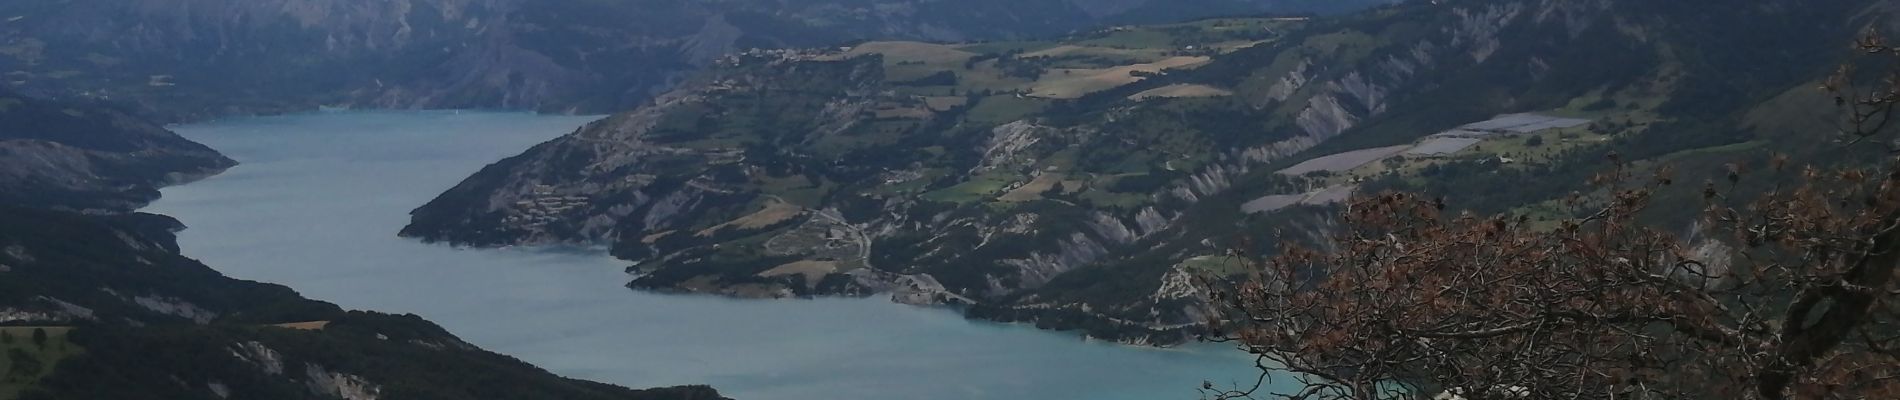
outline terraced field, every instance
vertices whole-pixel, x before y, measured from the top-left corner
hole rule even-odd
[[[955,99],[983,95],[1021,94],[1033,99],[1069,99],[1126,85],[1172,69],[1194,68],[1206,63],[1214,55],[1265,43],[1277,31],[1304,21],[1256,18],[1230,18],[1146,27],[1121,27],[1079,35],[1065,40],[944,44],[904,41],[869,42],[813,57],[818,60],[840,60],[869,55],[883,56],[888,81],[908,83],[898,91],[926,98],[931,110],[943,111],[968,101]],[[1230,95],[1228,90],[1201,85],[1178,85],[1143,93],[1140,98],[1209,97]],[[1028,109],[1015,115],[1028,115],[1040,107],[1022,102],[989,102],[989,96],[969,106],[983,108],[986,103],[1007,103],[1007,108]],[[972,118],[988,123],[1000,118]],[[987,115],[1000,114],[992,109]],[[990,104],[991,109],[1004,104]]]
[[[774,277],[796,275],[802,276],[808,286],[814,286],[828,274],[840,272],[840,263],[836,261],[814,261],[808,260],[784,264],[760,273],[760,277]]]
[[[1001,196],[998,200],[1006,202],[1023,202],[1043,199],[1043,194],[1053,189],[1059,184],[1063,182],[1066,176],[1059,173],[1045,173],[1033,180]]]
[[[1203,65],[1211,59],[1203,56],[1177,56],[1151,62],[1097,69],[1057,69],[1047,74],[1033,86],[1029,95],[1036,97],[1060,99],[1069,99],[1138,82],[1145,79],[1144,75],[1163,73],[1168,70],[1191,68]]]
[[[804,208],[774,198],[767,200],[767,204],[759,211],[729,222],[712,227],[698,232],[697,236],[709,237],[722,229],[730,228],[742,230],[751,230],[765,228],[792,219],[802,212]]]
[[[1566,118],[1527,113],[1501,115],[1490,120],[1460,126],[1459,131],[1487,133],[1491,134],[1526,133],[1536,132],[1550,129],[1574,127],[1586,124],[1592,121],[1586,119]]]
[[[1297,176],[1317,172],[1343,172],[1402,153],[1414,147],[1413,144],[1356,150],[1312,159],[1276,172],[1283,175]]]
[[[1469,124],[1429,136],[1413,144],[1355,150],[1315,158],[1276,172],[1281,175],[1296,176],[1324,173],[1315,183],[1324,187],[1307,193],[1275,194],[1260,197],[1241,205],[1242,211],[1249,213],[1271,212],[1297,205],[1322,205],[1346,201],[1356,189],[1360,179],[1386,174],[1416,174],[1421,168],[1455,159],[1484,160],[1502,165],[1523,162],[1535,162],[1568,148],[1605,143],[1609,137],[1581,127],[1594,121],[1590,119],[1560,117],[1531,113],[1501,115],[1489,120]]]
[[[1270,212],[1298,205],[1323,205],[1339,203],[1346,201],[1357,191],[1358,185],[1340,185],[1325,188],[1305,193],[1282,195],[1271,195],[1262,197],[1246,203],[1241,206],[1243,212],[1250,213],[1259,213]]]
[[[1458,137],[1435,137],[1427,139],[1404,153],[1408,156],[1443,156],[1455,154],[1484,141],[1482,139]]]

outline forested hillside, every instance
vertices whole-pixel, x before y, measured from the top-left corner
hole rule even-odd
[[[961,304],[975,316],[1067,328],[1132,342],[1174,342],[1206,319],[1194,277],[1238,273],[1228,251],[1253,247],[1239,242],[1321,241],[1334,224],[1327,208],[1354,193],[1403,188],[1443,196],[1448,207],[1548,219],[1566,212],[1550,204],[1563,198],[1613,151],[1629,159],[1682,163],[1699,175],[1711,172],[1698,156],[1753,149],[1788,123],[1763,114],[1793,109],[1785,95],[1826,75],[1832,54],[1872,21],[1875,2],[1766,1],[1736,8],[1700,1],[1662,3],[1627,0],[1471,0],[1411,3],[1343,17],[1228,19],[1094,31],[1057,40],[946,44],[877,41],[843,49],[754,52],[727,59],[673,93],[491,166],[417,211],[406,235],[466,245],[607,244],[646,274],[631,287],[758,297],[863,294],[894,290],[901,302]]]
[[[35,100],[0,87],[0,130],[0,203],[77,210],[124,210],[137,207],[157,198],[159,186],[180,183],[219,172],[235,163],[210,149],[181,138],[158,126],[111,108],[81,103],[67,103]]]

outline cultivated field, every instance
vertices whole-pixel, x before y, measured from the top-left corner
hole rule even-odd
[[[1381,160],[1411,149],[1412,145],[1395,146],[1357,150],[1316,158],[1276,172],[1283,175],[1297,176],[1319,171],[1336,172],[1347,171],[1369,163]]]
[[[1066,175],[1058,173],[1046,173],[1027,183],[1001,196],[998,200],[1006,202],[1025,202],[1043,199],[1042,194],[1050,190],[1063,181]]]
[[[1461,137],[1435,137],[1427,139],[1404,153],[1408,156],[1442,156],[1456,153],[1484,141],[1482,139]]]
[[[768,199],[766,204],[762,210],[728,222],[699,231],[696,235],[703,237],[710,237],[718,231],[727,227],[743,230],[759,229],[771,226],[793,218],[800,214],[804,208],[775,199]]]
[[[332,321],[310,321],[308,322],[303,322],[276,324],[271,326],[290,329],[303,330],[324,330]]]
[[[969,102],[967,97],[957,96],[932,96],[923,98],[926,106],[933,111],[941,112],[968,105]]]
[[[847,59],[870,54],[882,54],[887,65],[911,62],[922,62],[928,64],[940,64],[961,63],[979,54],[959,49],[955,46],[949,45],[908,41],[886,41],[882,42],[867,42],[854,47],[847,51],[823,59],[836,60]]]
[[[1154,98],[1184,98],[1217,97],[1230,96],[1234,93],[1228,90],[1206,85],[1192,84],[1174,84],[1144,91],[1127,97],[1131,100],[1139,101]]]
[[[1569,128],[1589,124],[1592,120],[1585,119],[1556,117],[1530,113],[1500,115],[1490,120],[1464,125],[1458,128],[1434,136],[1463,137],[1479,137],[1496,134],[1516,134],[1536,132],[1550,129]]]
[[[1325,188],[1302,194],[1274,195],[1265,196],[1245,203],[1241,206],[1243,212],[1250,213],[1259,213],[1275,211],[1296,205],[1325,205],[1346,202],[1359,188],[1355,185],[1340,185]]]
[[[1018,58],[1036,58],[1040,57],[1059,58],[1094,58],[1106,60],[1137,61],[1166,58],[1167,48],[1121,48],[1069,45],[1062,45],[1038,51],[1021,54]]]
[[[864,237],[853,228],[832,219],[823,217],[823,213],[814,213],[814,217],[796,227],[771,238],[762,245],[766,255],[779,256],[799,255],[822,260],[836,260],[836,268],[841,271],[864,267],[866,248],[869,244]]]
[[[799,275],[803,276],[807,285],[814,286],[825,276],[839,271],[839,263],[835,261],[811,261],[807,260],[784,264],[758,274],[762,277],[773,277],[793,275]]]
[[[1210,57],[1198,56],[1178,56],[1164,59],[1155,62],[1121,66],[1102,69],[1054,69],[1044,75],[1043,79],[1037,81],[1031,91],[1030,96],[1043,98],[1062,99],[1077,98],[1087,94],[1110,89],[1137,82],[1146,78],[1136,75],[1140,73],[1158,73],[1170,69],[1198,67],[1209,61]]]

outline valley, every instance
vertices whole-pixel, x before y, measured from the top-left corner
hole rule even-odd
[[[634,264],[633,289],[746,297],[884,296],[903,303],[953,305],[978,318],[1029,323],[1127,343],[1168,345],[1190,341],[1212,320],[1204,292],[1179,283],[1233,272],[1198,269],[1189,260],[1226,256],[1241,235],[1297,242],[1325,239],[1333,208],[1354,194],[1408,187],[1455,194],[1443,185],[1502,184],[1489,176],[1589,168],[1574,159],[1643,141],[1654,126],[1708,118],[1669,107],[1670,93],[1722,84],[1691,81],[1671,36],[1647,36],[1616,27],[1636,5],[1618,1],[1407,4],[1347,18],[1216,18],[1176,24],[1114,27],[1047,40],[962,43],[872,42],[834,48],[736,53],[653,101],[491,165],[415,211],[402,235],[460,246],[603,246]],[[1557,176],[1460,207],[1537,207],[1541,219],[1563,215],[1538,204],[1562,194],[1534,189],[1582,181]],[[1526,36],[1576,47],[1506,47]],[[1592,67],[1591,58],[1635,59],[1618,70]],[[513,206],[549,198],[563,199],[559,208]]]
[[[1247,355],[1214,344],[1152,349],[1081,340],[1073,334],[964,319],[951,311],[905,306],[871,298],[773,302],[627,292],[625,264],[596,249],[452,249],[394,237],[407,210],[491,159],[570,131],[594,118],[471,112],[350,112],[242,119],[178,126],[181,135],[220,149],[242,164],[223,174],[196,183],[169,188],[147,211],[173,215],[191,226],[178,236],[183,252],[237,278],[284,284],[312,297],[330,299],[344,307],[417,314],[441,325],[472,345],[514,356],[560,375],[632,387],[703,383],[734,399],[789,399],[875,398],[895,391],[917,399],[1091,398],[1106,399],[1194,398],[1202,380],[1228,385],[1254,378]]]
[[[1900,391],[1857,375],[1891,368],[1847,365],[1888,348],[1839,334],[1889,335],[1886,292],[1842,289],[1888,285],[1884,260],[1897,204],[1869,165],[1884,165],[1878,138],[1900,97],[1853,86],[1879,78],[1841,63],[1900,54],[1877,36],[1900,30],[1892,0],[1762,0],[1743,7],[1703,0],[966,0],[393,0],[359,4],[334,0],[73,0],[0,3],[0,352],[0,399],[127,398],[526,398],[712,400],[727,398],[1198,398],[1266,378],[1265,391],[1405,389],[1451,397],[1588,392],[1621,399],[1652,387],[1726,399],[1737,390],[1875,393]],[[1795,253],[1823,263],[1766,281],[1727,273]],[[1608,350],[1593,349],[1595,338],[1628,340]],[[1791,179],[1822,183],[1785,191]]]
[[[467,182],[451,192],[472,190],[470,184],[499,184],[530,190],[485,202],[515,205],[480,212],[500,223],[490,227],[443,225],[426,206],[403,234],[459,244],[611,245],[617,255],[635,260],[642,276],[630,285],[641,289],[772,298],[895,292],[894,297],[908,303],[978,305],[1011,291],[1043,285],[1065,270],[1105,254],[1096,237],[1070,230],[1038,232],[1037,215],[1026,214],[1006,228],[981,219],[950,222],[975,229],[924,243],[891,242],[892,236],[912,234],[906,225],[952,216],[924,214],[959,209],[1004,211],[1017,208],[1145,207],[1154,201],[1141,192],[1117,188],[1136,180],[1166,179],[1142,164],[1105,165],[1074,150],[1047,153],[1067,144],[1051,128],[1023,119],[1068,101],[1199,68],[1213,56],[1269,44],[1307,20],[1294,18],[1227,19],[1111,29],[1057,41],[934,44],[914,42],[872,42],[834,50],[773,50],[741,53],[718,61],[716,71],[661,99],[657,106],[603,120],[541,149],[570,142],[608,163],[571,165],[555,159],[514,160],[548,168],[578,168],[620,178],[613,181],[566,182],[543,178],[504,182]],[[1066,241],[1073,249],[1005,261],[1004,269],[1047,269],[1018,275],[948,275],[977,261],[957,258],[949,248],[920,247],[964,240],[983,248],[993,235],[1032,235],[1034,242]],[[1121,95],[1148,101],[1222,98],[1223,90],[1203,84]],[[1191,320],[1156,321],[1157,344],[1179,343]],[[1211,160],[1165,160],[1170,171],[1198,169]],[[1098,214],[1096,228],[1128,229],[1108,214]],[[917,265],[914,256],[937,252],[941,266]],[[607,198],[631,198],[634,203],[597,208]],[[986,292],[972,291],[970,279],[988,280]],[[844,196],[861,196],[854,205],[837,203]],[[1148,342],[1144,333],[1116,339]],[[787,126],[815,130],[808,133],[777,130]],[[890,217],[866,222],[867,212]],[[967,159],[965,145],[982,152]],[[853,165],[820,164],[840,158]]]

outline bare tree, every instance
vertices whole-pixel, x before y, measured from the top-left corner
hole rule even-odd
[[[1524,218],[1445,215],[1442,202],[1413,194],[1391,193],[1355,200],[1343,217],[1347,224],[1326,253],[1293,247],[1270,259],[1256,260],[1256,275],[1221,298],[1234,317],[1213,328],[1260,357],[1260,366],[1280,379],[1296,379],[1298,390],[1273,390],[1277,385],[1208,392],[1214,398],[1713,399],[1900,399],[1900,284],[1893,279],[1900,262],[1900,159],[1890,153],[1878,162],[1831,168],[1790,166],[1787,156],[1777,156],[1751,174],[1740,164],[1731,165],[1726,184],[1704,183],[1700,238],[1683,238],[1638,221],[1660,192],[1676,184],[1667,168],[1647,174],[1611,155],[1613,169],[1595,178],[1593,191],[1571,197],[1571,205],[1588,213],[1553,227],[1536,227]],[[1841,111],[1839,134],[1846,144],[1883,137],[1900,98],[1900,50],[1872,34],[1856,43],[1862,65],[1881,65],[1881,77],[1844,67],[1823,85]],[[1740,196],[1736,183],[1755,174],[1785,175],[1787,184]]]

